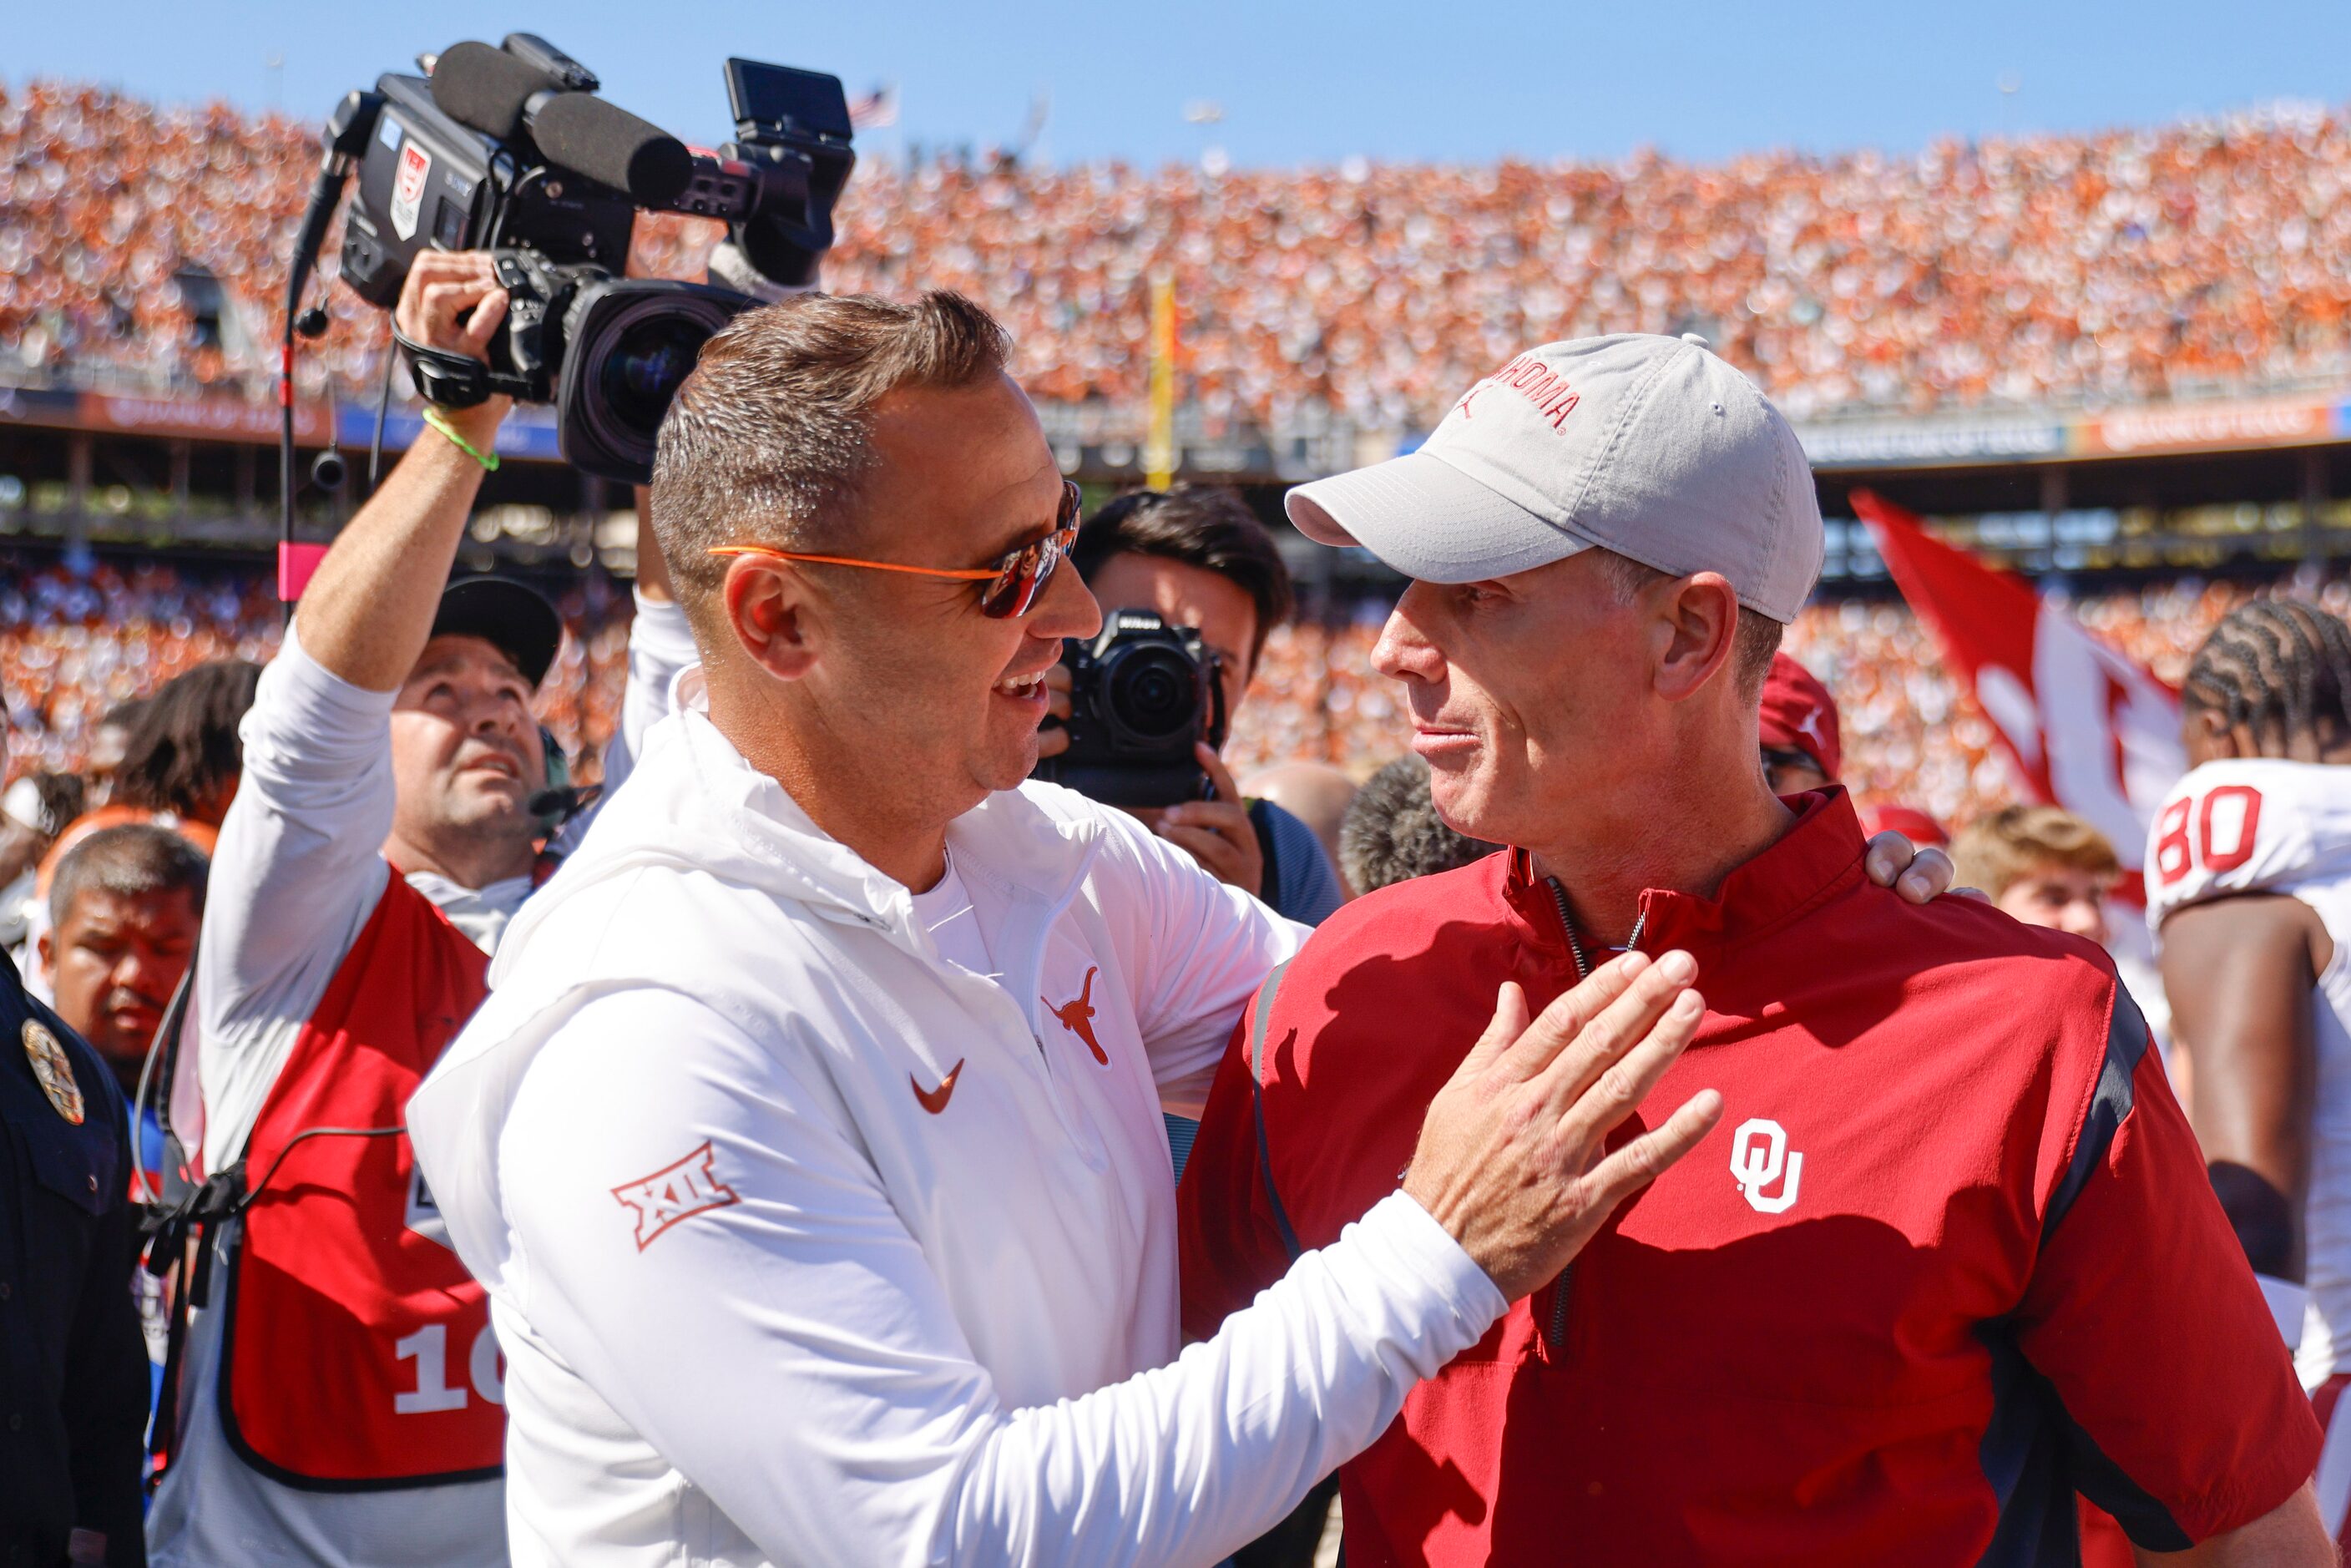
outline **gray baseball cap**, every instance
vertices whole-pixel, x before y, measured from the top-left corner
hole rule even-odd
[[[1476,581],[1528,570],[1597,545],[1675,576],[1711,570],[1733,584],[1743,605],[1784,624],[1800,611],[1823,562],[1823,526],[1806,459],[1791,426],[1750,379],[1708,350],[1700,338],[1625,334],[1544,344],[1520,354],[1469,389],[1420,449],[1381,464],[1297,486],[1286,497],[1287,516],[1308,537],[1327,545],[1359,545],[1408,577],[1441,583]]]

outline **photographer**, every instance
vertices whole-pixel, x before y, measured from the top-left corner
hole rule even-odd
[[[450,1250],[403,1134],[407,1095],[484,995],[488,950],[533,885],[547,818],[548,752],[531,705],[562,636],[554,608],[523,585],[479,577],[444,586],[508,403],[498,398],[472,408],[430,410],[425,432],[325,557],[244,722],[244,778],[221,828],[198,955],[188,1050],[201,1090],[201,1167],[223,1177],[242,1166],[247,1207],[213,1210],[213,1267],[197,1267],[168,1458],[148,1528],[159,1564],[491,1565],[505,1563],[503,1364],[482,1292]],[[426,253],[410,271],[394,319],[408,338],[478,358],[501,323],[507,301],[481,255]],[[657,602],[632,635],[632,728],[649,721],[643,685],[662,676]],[[625,768],[630,727],[607,767]]]
[[[1267,635],[1290,613],[1292,581],[1269,531],[1230,490],[1181,485],[1169,492],[1140,491],[1119,497],[1082,525],[1071,561],[1105,610],[1135,609],[1154,612],[1169,625],[1196,628],[1214,660],[1228,723],[1238,715]],[[1133,813],[1160,836],[1183,849],[1219,880],[1256,894],[1285,917],[1317,925],[1344,902],[1344,892],[1318,838],[1307,825],[1269,800],[1245,800],[1216,751],[1204,743],[1197,754],[1215,797],[1163,808],[1133,808]],[[1063,664],[1050,675],[1055,715],[1068,718],[1069,670]],[[1040,735],[1040,757],[1059,756],[1070,745],[1067,731],[1052,726]]]

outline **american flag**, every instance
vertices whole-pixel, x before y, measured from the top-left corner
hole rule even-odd
[[[851,122],[854,130],[865,131],[892,126],[897,121],[899,110],[898,89],[894,83],[878,85],[872,91],[851,101],[849,107]]]

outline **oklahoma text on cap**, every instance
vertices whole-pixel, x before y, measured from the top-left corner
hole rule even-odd
[[[1290,490],[1287,515],[1308,537],[1330,545],[1359,544],[1405,575],[1435,582],[1476,581],[1527,570],[1597,545],[1675,576],[1711,570],[1729,580],[1743,605],[1782,623],[1795,618],[1823,564],[1823,530],[1809,468],[1792,428],[1749,379],[1691,338],[1628,334],[1545,344],[1522,353],[1468,390],[1417,452]]]

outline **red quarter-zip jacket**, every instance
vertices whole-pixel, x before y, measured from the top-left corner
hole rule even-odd
[[[1350,1568],[1393,1563],[2046,1563],[2075,1561],[2074,1490],[2110,1509],[2142,1546],[2176,1550],[2251,1521],[2283,1502],[2313,1472],[2320,1435],[2137,1015],[2097,948],[1957,898],[1915,907],[1865,880],[1863,835],[1841,789],[1792,799],[1799,821],[1708,899],[1645,892],[1640,946],[1692,952],[1708,1009],[1698,1036],[1649,1103],[1661,1112],[1710,1084],[1727,1098],[1722,1125],[1615,1218],[1571,1268],[1413,1394],[1390,1431],[1342,1473]],[[1203,1334],[1285,1270],[1290,1246],[1320,1247],[1397,1185],[1429,1101],[1489,1021],[1499,982],[1516,978],[1538,1009],[1575,980],[1562,898],[1514,853],[1386,890],[1343,908],[1272,982],[1222,1067],[1183,1185],[1180,1228],[1186,1331]]]

